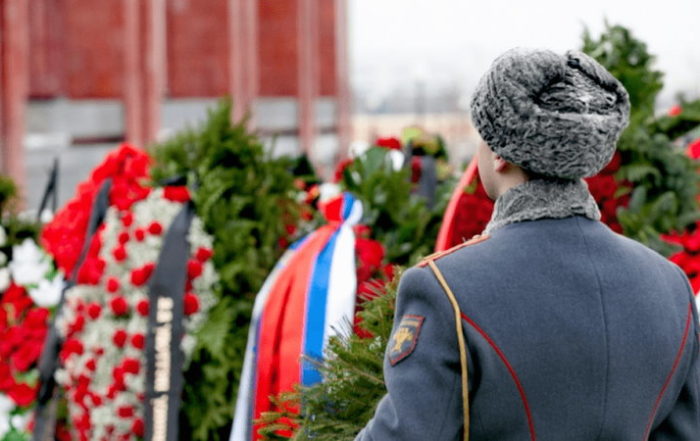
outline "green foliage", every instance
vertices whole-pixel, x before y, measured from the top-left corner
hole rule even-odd
[[[12,179],[8,176],[0,175],[0,218],[7,211],[11,202],[13,201],[17,194],[17,189],[16,185]]]
[[[653,69],[654,57],[648,52],[646,44],[636,39],[629,30],[619,25],[611,26],[606,24],[606,30],[598,39],[594,39],[585,31],[583,50],[596,59],[621,81],[629,93],[632,106],[629,126],[623,133],[618,144],[624,164],[616,175],[616,179],[630,181],[635,188],[630,205],[618,211],[618,219],[626,235],[646,244],[667,255],[673,252],[673,248],[659,238],[660,234],[683,229],[700,218],[697,204],[698,184],[697,163],[689,158],[672,143],[673,139],[700,123],[700,107],[690,106],[687,116],[654,118],[656,96],[663,86],[661,72]]]
[[[656,97],[663,87],[663,73],[652,68],[656,58],[648,52],[646,44],[633,36],[630,30],[620,25],[611,26],[606,22],[606,29],[597,40],[592,38],[588,30],[584,31],[583,38],[584,42],[582,50],[594,58],[609,70],[625,87],[629,94],[632,107],[632,125],[642,123],[647,119],[653,117],[655,110],[655,103]]]
[[[675,139],[692,131],[693,138],[700,138],[700,99],[691,102],[685,101],[681,101],[680,108],[680,113],[673,115],[666,115],[662,116],[655,121],[657,131],[665,134],[671,139]]]
[[[325,361],[319,363],[319,368],[324,378],[323,382],[304,388],[297,392],[283,396],[279,406],[283,410],[264,414],[261,421],[267,424],[260,432],[265,440],[285,440],[290,438],[277,433],[281,430],[286,431],[302,426],[290,439],[297,441],[351,441],[372,417],[379,401],[386,392],[383,374],[383,356],[392,328],[397,285],[401,274],[397,274],[393,282],[387,285],[386,294],[377,297],[364,304],[364,310],[360,312],[363,327],[372,334],[373,338],[362,338],[352,333],[349,325],[345,336],[330,338]],[[303,399],[303,405],[300,416],[283,409],[298,408]]]
[[[380,241],[385,248],[387,262],[403,265],[412,264],[433,251],[443,213],[449,198],[453,181],[444,182],[436,193],[438,198],[432,210],[428,208],[425,200],[412,194],[411,173],[410,169],[404,168],[397,171],[393,168],[390,156],[391,151],[380,147],[370,148],[364,155],[357,158],[344,170],[340,184],[362,201],[364,210],[363,223],[371,227],[373,238]]]
[[[0,244],[0,252],[4,253],[11,260],[13,246],[19,244],[26,238],[36,238],[38,233],[38,226],[33,222],[25,220],[17,216],[13,211],[13,206],[16,200],[17,192],[17,187],[13,180],[9,177],[0,175],[0,226],[4,231],[5,238],[4,243]]]
[[[185,176],[192,193],[198,216],[204,221],[205,228],[214,238],[214,265],[221,279],[215,289],[220,301],[212,308],[208,320],[199,333],[192,361],[185,374],[181,431],[187,439],[198,440],[227,439],[244,356],[249,322],[255,295],[282,252],[279,239],[286,235],[285,223],[295,223],[298,207],[295,198],[294,177],[289,171],[294,163],[289,159],[272,159],[267,155],[258,139],[246,130],[245,121],[233,125],[230,120],[231,102],[225,101],[209,113],[209,119],[200,129],[187,131],[164,143],[151,148],[156,162],[151,174],[156,182]]]

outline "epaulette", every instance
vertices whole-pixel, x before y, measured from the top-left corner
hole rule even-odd
[[[484,241],[491,237],[487,234],[478,235],[472,237],[471,239],[464,242],[451,248],[431,254],[422,259],[417,265],[419,267],[423,267],[427,265],[429,261],[433,261],[441,258],[453,253],[458,250]]]

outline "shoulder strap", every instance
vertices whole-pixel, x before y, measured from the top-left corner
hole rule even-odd
[[[454,310],[456,332],[460,354],[461,374],[461,381],[464,421],[464,432],[463,441],[469,441],[470,423],[468,375],[467,350],[462,326],[461,311],[459,305],[454,294],[450,288],[441,272],[433,260],[428,260],[427,262],[443,289]]]

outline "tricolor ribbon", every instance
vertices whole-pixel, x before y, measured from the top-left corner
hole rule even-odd
[[[322,359],[324,348],[329,338],[337,333],[344,323],[352,323],[356,294],[355,237],[352,228],[362,217],[362,204],[347,192],[321,205],[328,223],[292,245],[282,257],[268,277],[256,298],[252,317],[230,441],[249,441],[261,439],[253,421],[259,419],[262,413],[273,409],[269,397],[293,390],[296,384],[311,385],[321,380],[321,376],[311,359]]]

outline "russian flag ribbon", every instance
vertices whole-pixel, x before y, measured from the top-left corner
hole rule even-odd
[[[353,227],[362,217],[362,204],[347,192],[321,204],[327,224],[291,245],[273,269],[257,296],[254,305],[230,441],[254,441],[260,439],[254,422],[265,412],[273,409],[269,397],[292,391],[297,384],[308,385],[321,381],[321,375],[310,360],[321,360],[328,338],[338,333],[339,329],[352,323],[355,308],[356,288],[355,239]]]

